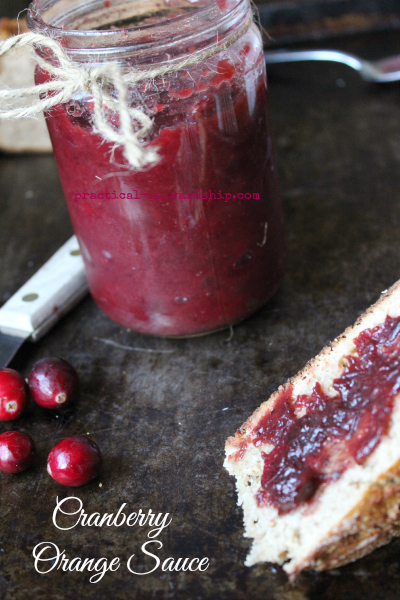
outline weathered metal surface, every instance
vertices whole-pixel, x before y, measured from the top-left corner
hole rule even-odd
[[[274,46],[302,41],[319,40],[347,34],[396,28],[400,27],[400,9],[398,0],[379,0],[379,2],[371,2],[364,0],[271,0],[258,3],[261,21],[269,35],[268,44]]]
[[[273,300],[253,317],[235,328],[231,339],[228,332],[190,340],[161,340],[132,333],[107,319],[89,297],[39,343],[25,346],[12,365],[27,376],[34,361],[47,355],[61,355],[76,366],[83,384],[79,404],[62,417],[31,405],[28,414],[11,426],[29,432],[37,443],[38,457],[35,467],[17,477],[0,473],[0,600],[84,599],[269,600],[398,600],[400,593],[400,539],[347,567],[320,574],[303,574],[292,588],[279,567],[264,564],[245,569],[243,563],[249,543],[243,536],[241,509],[237,507],[234,482],[222,468],[224,441],[265,398],[341,331],[400,276],[400,85],[370,86],[344,66],[331,64],[277,65],[270,73],[271,110],[285,209],[290,261],[283,284]],[[0,161],[0,303],[4,301],[72,234],[53,157],[2,157]],[[155,560],[144,563],[140,547],[148,538],[142,527],[78,527],[61,532],[51,523],[56,497],[79,496],[86,512],[116,512],[125,501],[127,513],[137,510],[170,513],[173,521],[159,537],[164,547],[155,550],[162,560],[168,557],[210,557],[210,567],[202,573],[167,573],[159,569],[143,577],[128,572],[125,562],[132,553],[138,554],[138,563],[153,568]],[[101,478],[75,491],[57,485],[45,472],[46,455],[61,437],[89,433],[102,449],[105,461]],[[34,570],[32,550],[42,540],[54,543],[70,557],[121,557],[122,566],[93,585],[88,580],[90,574],[57,570],[41,575]],[[375,58],[400,51],[399,35],[386,33],[349,39],[336,47]],[[9,428],[1,422],[0,432]]]

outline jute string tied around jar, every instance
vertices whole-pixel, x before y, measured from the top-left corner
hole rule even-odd
[[[0,42],[0,57],[13,49],[25,47],[38,47],[45,51],[49,51],[57,61],[56,65],[40,56],[35,54],[36,61],[42,69],[52,75],[53,79],[45,83],[23,88],[0,90],[0,118],[5,119],[29,117],[68,101],[78,92],[86,92],[93,97],[93,125],[95,130],[115,146],[122,146],[124,156],[132,167],[139,169],[156,163],[159,159],[157,148],[145,145],[140,141],[150,133],[154,121],[141,109],[129,106],[128,95],[129,88],[146,79],[150,80],[168,73],[176,72],[203,61],[227,49],[246,33],[253,21],[253,15],[249,14],[242,26],[233,34],[218,44],[174,63],[167,62],[153,68],[140,70],[134,68],[125,74],[118,62],[110,62],[97,66],[76,63],[71,60],[59,42],[44,34],[30,32],[17,35]],[[109,124],[104,110],[106,106],[113,107],[119,116],[118,130]],[[11,108],[19,99],[24,99],[32,97],[32,101],[28,105]],[[105,90],[113,88],[117,92],[116,98]]]

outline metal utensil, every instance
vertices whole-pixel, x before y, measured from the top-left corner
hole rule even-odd
[[[0,368],[6,366],[11,360],[24,341],[28,339],[35,341],[41,337],[88,292],[85,271],[76,236],[72,236],[33,276],[21,289],[8,300],[0,310]]]
[[[346,65],[356,70],[365,81],[382,83],[400,80],[400,55],[390,57],[376,61],[368,61],[344,52],[332,50],[308,50],[294,51],[278,50],[276,51],[265,51],[264,55],[267,65],[271,64],[304,61],[325,61],[338,62]]]

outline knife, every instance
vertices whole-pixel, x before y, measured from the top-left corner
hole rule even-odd
[[[0,368],[7,366],[26,339],[37,341],[65,314],[83,298],[88,291],[87,281],[77,239],[74,235],[34,274],[32,278],[19,289],[0,309]]]

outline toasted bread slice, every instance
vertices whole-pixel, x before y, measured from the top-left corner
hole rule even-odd
[[[0,119],[0,151],[12,153],[24,153],[37,152],[41,153],[52,152],[52,146],[43,115],[42,113],[35,117],[19,119]],[[0,57],[0,89],[24,88],[34,85],[34,76],[35,62],[31,56],[31,50],[27,47]],[[4,18],[0,20],[0,41],[19,33],[23,33],[27,31],[25,20],[8,19]],[[30,97],[25,103],[32,102]]]
[[[324,392],[329,395],[334,393],[333,383],[343,372],[346,366],[345,357],[357,353],[354,341],[363,331],[384,323],[387,316],[400,318],[400,281],[395,284],[346,331],[326,347],[298,373],[262,404],[232,437],[227,440],[224,466],[235,477],[238,494],[238,504],[243,506],[246,537],[253,538],[252,548],[246,560],[247,567],[262,561],[280,563],[293,581],[302,570],[313,569],[319,571],[340,566],[358,559],[400,534],[400,394],[395,396],[388,429],[372,452],[362,464],[353,464],[337,479],[321,486],[314,497],[285,514],[280,514],[273,505],[258,504],[256,497],[260,485],[264,464],[262,452],[268,454],[275,447],[269,443],[253,444],[252,439],[261,419],[268,418],[282,392],[292,386],[292,399],[301,394],[311,395],[316,382],[320,383]]]

